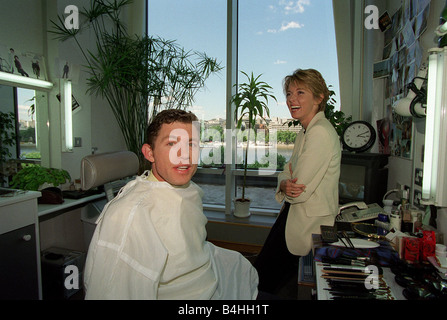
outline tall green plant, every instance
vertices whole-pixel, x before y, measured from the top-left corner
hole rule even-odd
[[[140,171],[144,170],[144,157],[141,152],[141,147],[145,140],[145,130],[147,125],[158,112],[164,109],[175,108],[184,109],[191,105],[198,90],[204,87],[206,79],[213,73],[219,72],[222,68],[218,62],[204,53],[186,51],[173,41],[145,35],[141,37],[129,35],[124,24],[121,19],[121,12],[133,0],[92,0],[88,9],[80,10],[80,29],[67,29],[64,24],[64,16],[59,16],[57,21],[51,21],[53,26],[50,32],[56,35],[56,39],[63,41],[73,39],[86,61],[85,66],[89,74],[88,83],[88,92],[101,96],[107,100],[117,121],[126,142],[127,148],[137,154],[140,160]],[[85,50],[79,39],[80,32],[88,28],[92,29],[95,37],[96,47],[94,51]]]
[[[346,117],[344,113],[342,112],[343,111],[335,110],[335,105],[336,101],[334,97],[335,93],[332,89],[331,91],[331,86],[329,86],[329,99],[327,105],[325,109],[325,115],[326,117],[331,123],[334,127],[339,137],[341,137],[345,128],[346,128],[348,124],[352,122],[352,116],[350,116]]]
[[[234,114],[237,121],[237,127],[239,130],[246,119],[248,121],[249,129],[255,127],[256,119],[258,116],[265,120],[265,117],[270,117],[268,103],[269,97],[277,101],[275,96],[271,93],[272,87],[265,82],[259,80],[262,74],[255,78],[252,72],[250,76],[246,72],[241,71],[247,78],[248,81],[235,86],[238,92],[234,94],[231,101],[235,104],[235,109]],[[245,201],[245,194],[246,180],[248,161],[248,155],[250,135],[250,129],[247,136],[247,145],[244,157],[244,172],[242,194],[242,201]]]
[[[8,147],[15,145],[15,138],[16,138],[14,130],[15,126],[15,117],[12,112],[6,113],[0,111],[0,158],[2,165],[11,155]]]
[[[0,186],[5,182],[3,177],[8,175],[4,173],[6,167],[6,164],[8,160],[12,155],[9,148],[10,147],[16,144],[16,135],[14,130],[15,128],[15,117],[12,112],[6,113],[0,111]]]

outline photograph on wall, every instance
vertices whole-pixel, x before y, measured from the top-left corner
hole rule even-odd
[[[402,34],[404,42],[407,47],[412,46],[416,39],[412,24],[408,21],[407,22],[402,30]]]
[[[12,50],[13,51],[8,50],[7,46],[5,45],[0,45],[0,71],[11,73],[15,72],[14,71],[14,51]]]
[[[425,31],[427,27],[427,23],[430,7],[430,0],[421,0],[417,1],[403,0],[401,6],[391,17],[391,24],[384,33],[384,47],[382,55],[383,60],[379,61],[374,64],[374,79],[383,75],[386,82],[385,97],[388,101],[387,116],[383,119],[377,121],[377,127],[379,142],[379,152],[407,159],[412,159],[413,149],[413,135],[414,129],[413,122],[411,117],[403,117],[392,111],[392,105],[397,101],[407,96],[409,91],[408,85],[415,79],[423,63],[423,49],[419,41],[421,36]],[[384,61],[389,61],[389,70],[388,75],[384,75],[384,65]]]
[[[391,41],[386,45],[384,46],[383,53],[383,60],[388,59],[394,55],[397,51],[397,46],[395,41]]]
[[[380,16],[379,21],[379,27],[382,32],[386,31],[386,30],[392,26],[392,22],[390,17],[387,11],[386,11]]]
[[[74,96],[73,94],[72,97],[72,112],[76,112],[80,110],[81,108],[80,104],[78,102]],[[61,101],[61,96],[59,93],[56,96],[56,97],[60,103]]]
[[[391,131],[389,136],[390,154],[394,156],[401,157],[407,159],[412,159],[413,138],[413,122],[411,117],[404,117],[397,114],[393,112],[393,121],[391,125]]]
[[[390,62],[389,59],[374,63],[373,78],[379,78],[388,77],[390,73]]]
[[[389,155],[390,153],[390,136],[391,122],[389,118],[382,118],[384,119],[377,120],[377,124],[378,142],[379,153]]]
[[[392,34],[395,36],[399,33],[403,26],[402,21],[402,13],[403,11],[401,6],[392,17],[392,28],[391,26]]]
[[[429,8],[430,10],[429,2],[428,2],[421,12],[417,15],[415,20],[414,23],[414,31],[417,38],[419,38],[427,28],[427,22],[429,14]]]
[[[8,46],[4,44],[0,44],[0,71],[32,78],[43,80],[47,80],[46,70],[44,61],[43,57],[44,56],[29,52],[20,52],[12,47]]]
[[[55,63],[56,77],[59,78],[71,80],[74,84],[77,84],[79,79],[80,71],[80,70],[79,66],[66,59],[61,58],[57,58],[56,60],[55,58]]]

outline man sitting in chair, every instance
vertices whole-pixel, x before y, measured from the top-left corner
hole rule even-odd
[[[192,124],[198,120],[194,114],[180,110],[170,109],[159,113],[147,129],[147,143],[143,145],[142,151],[146,159],[152,163],[151,171],[145,173],[127,184],[112,201],[107,204],[98,219],[98,223],[89,248],[85,269],[84,280],[86,299],[256,299],[257,295],[258,276],[256,271],[240,253],[217,247],[206,241],[206,232],[205,227],[207,220],[202,211],[202,190],[190,180],[196,172],[199,152],[199,128]]]

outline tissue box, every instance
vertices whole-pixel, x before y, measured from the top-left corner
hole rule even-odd
[[[420,239],[421,243],[421,260],[423,261],[427,261],[427,258],[431,256],[435,256],[436,240],[434,231],[423,231],[423,237],[424,238]]]

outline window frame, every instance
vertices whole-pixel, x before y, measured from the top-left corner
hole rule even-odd
[[[238,75],[239,69],[238,62],[239,4],[239,0],[226,0],[227,11],[226,16],[227,28],[226,43],[225,90],[225,99],[226,113],[225,117],[226,123],[224,130],[227,132],[235,132],[236,125],[234,115],[235,105],[231,101],[231,97],[236,93],[238,82]],[[212,169],[199,167],[196,172],[200,173],[214,175],[225,175],[225,199],[223,205],[210,204],[204,203],[203,205],[205,210],[220,212],[224,212],[227,217],[232,216],[234,209],[234,201],[237,196],[237,188],[236,177],[244,174],[244,170],[236,167],[237,140],[235,136],[231,134],[226,134],[225,139],[226,149],[224,169]],[[275,209],[254,208],[253,205],[250,209],[251,215],[258,215],[277,216],[279,210]],[[261,176],[257,170],[252,170],[248,169],[248,176]],[[146,9],[146,30],[149,30],[149,13]],[[267,177],[277,178],[280,172],[277,170]],[[146,8],[149,8],[149,0],[146,0]],[[275,201],[273,197],[271,201]]]

